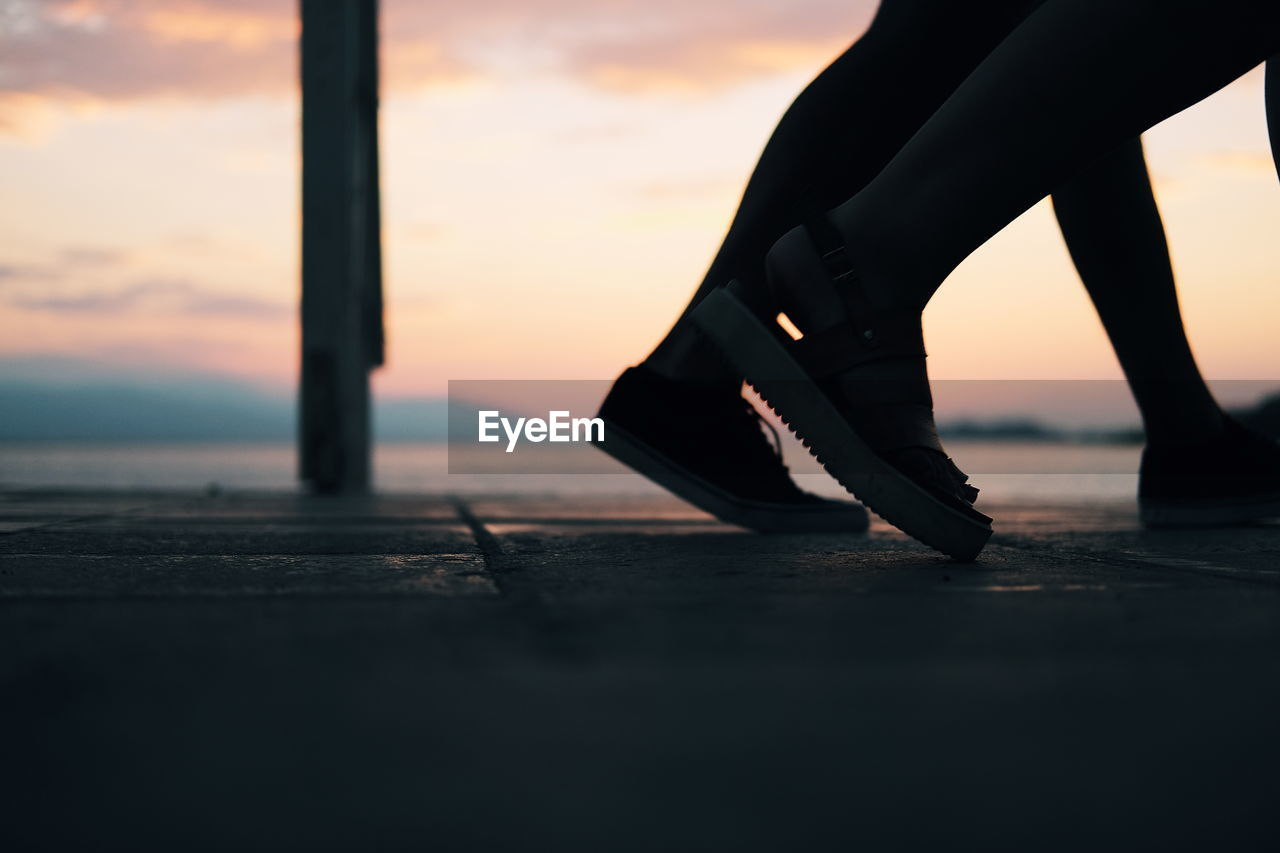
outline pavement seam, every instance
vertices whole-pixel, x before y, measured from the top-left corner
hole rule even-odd
[[[140,506],[131,506],[124,509],[103,512],[93,513],[36,524],[16,530],[0,532],[0,536],[11,536],[40,531],[52,527],[60,525],[74,525],[113,518],[141,512],[160,504],[151,502]],[[6,493],[10,494],[21,494],[19,493]]]
[[[312,591],[275,591],[264,588],[246,590],[221,591],[217,590],[201,590],[185,592],[159,592],[133,591],[114,593],[92,593],[39,590],[14,594],[0,593],[0,607],[32,603],[65,602],[171,602],[245,601],[264,602],[289,601],[421,601],[434,600],[438,601],[463,599],[484,600],[484,596],[457,596],[426,593],[407,593],[401,590],[375,590],[354,592],[342,589],[319,589]]]
[[[124,513],[116,512],[98,513],[35,524],[16,530],[0,532],[0,536],[14,536],[43,530],[60,525],[74,525],[117,517]]]
[[[470,530],[483,558],[487,570],[496,575],[500,575],[511,571],[512,567],[504,552],[498,539],[472,511],[465,501],[456,496],[449,496],[448,500],[460,519]]]

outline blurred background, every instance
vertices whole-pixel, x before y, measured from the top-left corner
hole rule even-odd
[[[392,491],[462,488],[473,481],[447,477],[441,447],[449,380],[606,380],[646,355],[701,279],[772,124],[803,85],[865,29],[877,5],[869,0],[480,0],[466,3],[383,0],[381,127],[386,365],[374,373],[375,483]],[[0,484],[291,488],[299,362],[299,156],[298,9],[295,0],[0,0]],[[1280,194],[1267,142],[1260,69],[1148,134],[1147,148],[1177,271],[1191,340],[1208,377],[1251,381],[1222,386],[1228,403],[1246,405],[1276,388]],[[1119,380],[1120,371],[1067,257],[1047,204],[1042,202],[965,262],[925,315],[932,375],[949,380]],[[1138,424],[1126,395],[1109,393],[1073,410],[1080,428],[1122,430]],[[1124,447],[1107,489],[1126,494],[1137,448]],[[644,487],[626,478],[588,488]],[[1095,459],[1087,473],[1112,469]]]

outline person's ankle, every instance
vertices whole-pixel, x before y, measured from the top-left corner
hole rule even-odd
[[[905,263],[894,263],[894,257],[910,258],[910,252],[893,252],[894,236],[872,227],[861,225],[858,217],[840,207],[828,213],[828,218],[843,239],[844,249],[864,298],[876,310],[892,312],[923,312],[935,288],[918,284],[919,276]]]

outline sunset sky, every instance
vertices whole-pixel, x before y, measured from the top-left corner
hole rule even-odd
[[[867,25],[876,4],[846,0],[477,0],[466,3],[384,0],[383,134],[388,365],[375,379],[386,396],[439,394],[450,379],[607,378],[645,355],[690,294],[723,233],[747,175],[774,122],[798,89]],[[88,363],[123,374],[224,375],[287,391],[295,380],[298,342],[298,109],[294,0],[0,0],[0,353],[9,361]],[[1151,132],[1146,139],[1194,345],[1208,376],[1272,379],[1280,362],[1280,192],[1267,147],[1259,70]],[[951,378],[1113,378],[1118,370],[1043,203],[972,257],[942,290],[926,316],[933,375]]]

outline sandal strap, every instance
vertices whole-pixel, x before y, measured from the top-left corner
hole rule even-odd
[[[837,293],[844,307],[844,320],[806,336],[795,343],[795,352],[814,376],[837,392],[835,399],[876,401],[849,412],[864,438],[879,451],[890,451],[916,447],[934,450],[945,455],[930,406],[920,401],[932,401],[927,380],[875,379],[852,371],[856,368],[881,361],[926,358],[919,313],[875,310],[867,297],[846,250],[843,237],[825,214],[809,218],[804,225],[830,278],[824,285]]]
[[[805,226],[805,231],[828,276],[803,278],[789,283],[790,294],[774,293],[776,304],[798,303],[809,306],[808,317],[841,318],[832,324],[813,329],[818,323],[801,323],[806,334],[792,345],[794,353],[818,380],[836,376],[854,367],[883,360],[924,358],[925,353],[919,315],[915,312],[879,311],[871,305],[845,249],[842,237],[825,215],[810,217]]]
[[[876,333],[870,322],[876,314],[865,294],[860,278],[849,257],[843,236],[831,222],[828,216],[824,213],[806,220],[805,228],[816,249],[833,285],[839,281],[842,290],[839,298],[846,306],[846,314],[859,328],[859,334],[869,347],[876,344]]]

